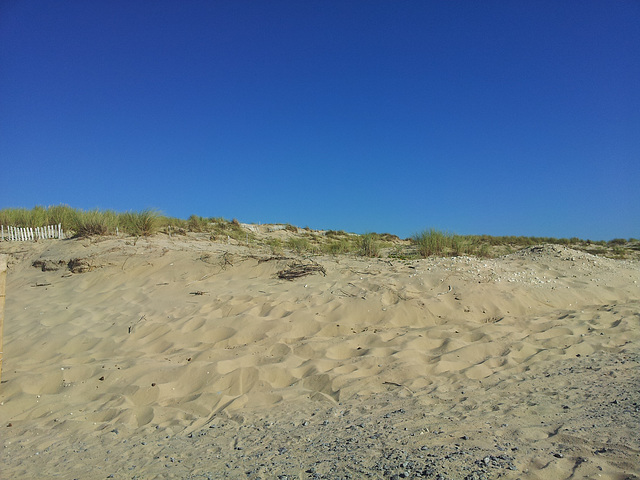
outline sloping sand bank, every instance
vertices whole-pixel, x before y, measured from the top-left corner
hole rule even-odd
[[[325,270],[289,282],[276,275],[295,261],[294,255],[276,257],[261,249],[222,244],[191,234],[186,237],[139,239],[105,238],[0,245],[0,253],[10,253],[4,331],[4,363],[0,393],[0,478],[249,478],[333,478],[562,479],[569,478],[640,479],[640,267],[637,262],[605,259],[562,247],[535,247],[497,259],[453,258],[406,261],[321,255],[302,261],[319,263]]]

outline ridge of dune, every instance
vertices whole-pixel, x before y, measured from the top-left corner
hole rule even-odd
[[[4,340],[4,362],[0,399],[1,478],[41,474],[63,478],[94,478],[101,473],[119,478],[185,478],[196,473],[230,478],[275,478],[288,472],[289,478],[331,478],[334,471],[387,476],[430,471],[455,478],[481,474],[488,478],[563,478],[573,476],[608,478],[638,478],[640,445],[639,405],[640,271],[637,261],[608,259],[558,246],[537,246],[495,259],[464,257],[407,260],[318,255],[312,257],[325,270],[290,282],[276,275],[299,257],[293,254],[276,256],[259,248],[210,242],[206,237],[191,234],[184,237],[104,238],[0,245],[0,252],[9,254]],[[181,463],[163,459],[166,448],[174,449]],[[73,259],[82,259],[76,272],[68,270]],[[424,452],[439,452],[438,464]],[[384,459],[391,451],[399,460]]]

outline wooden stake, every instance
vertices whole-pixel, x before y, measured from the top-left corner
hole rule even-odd
[[[7,260],[7,254],[0,254],[0,384],[1,382],[2,369],[3,357],[3,333],[4,311],[5,300],[6,282]]]

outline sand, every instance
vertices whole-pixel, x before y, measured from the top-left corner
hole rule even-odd
[[[305,259],[290,252],[278,256],[261,247],[211,242],[205,234],[169,237],[161,234],[147,239],[113,237],[0,244],[0,253],[9,253],[4,332],[4,362],[0,392],[0,478],[126,479],[183,478],[307,479],[316,478],[564,479],[569,478],[640,479],[640,264],[636,261],[603,258],[558,246],[534,247],[495,259],[466,257],[413,260],[318,255]],[[276,275],[297,260],[319,263],[325,270],[289,282]]]

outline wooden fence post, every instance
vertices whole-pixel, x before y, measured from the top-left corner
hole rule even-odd
[[[0,254],[0,384],[1,382],[2,371],[3,355],[3,333],[4,311],[5,300],[6,282],[7,260],[7,254]]]

